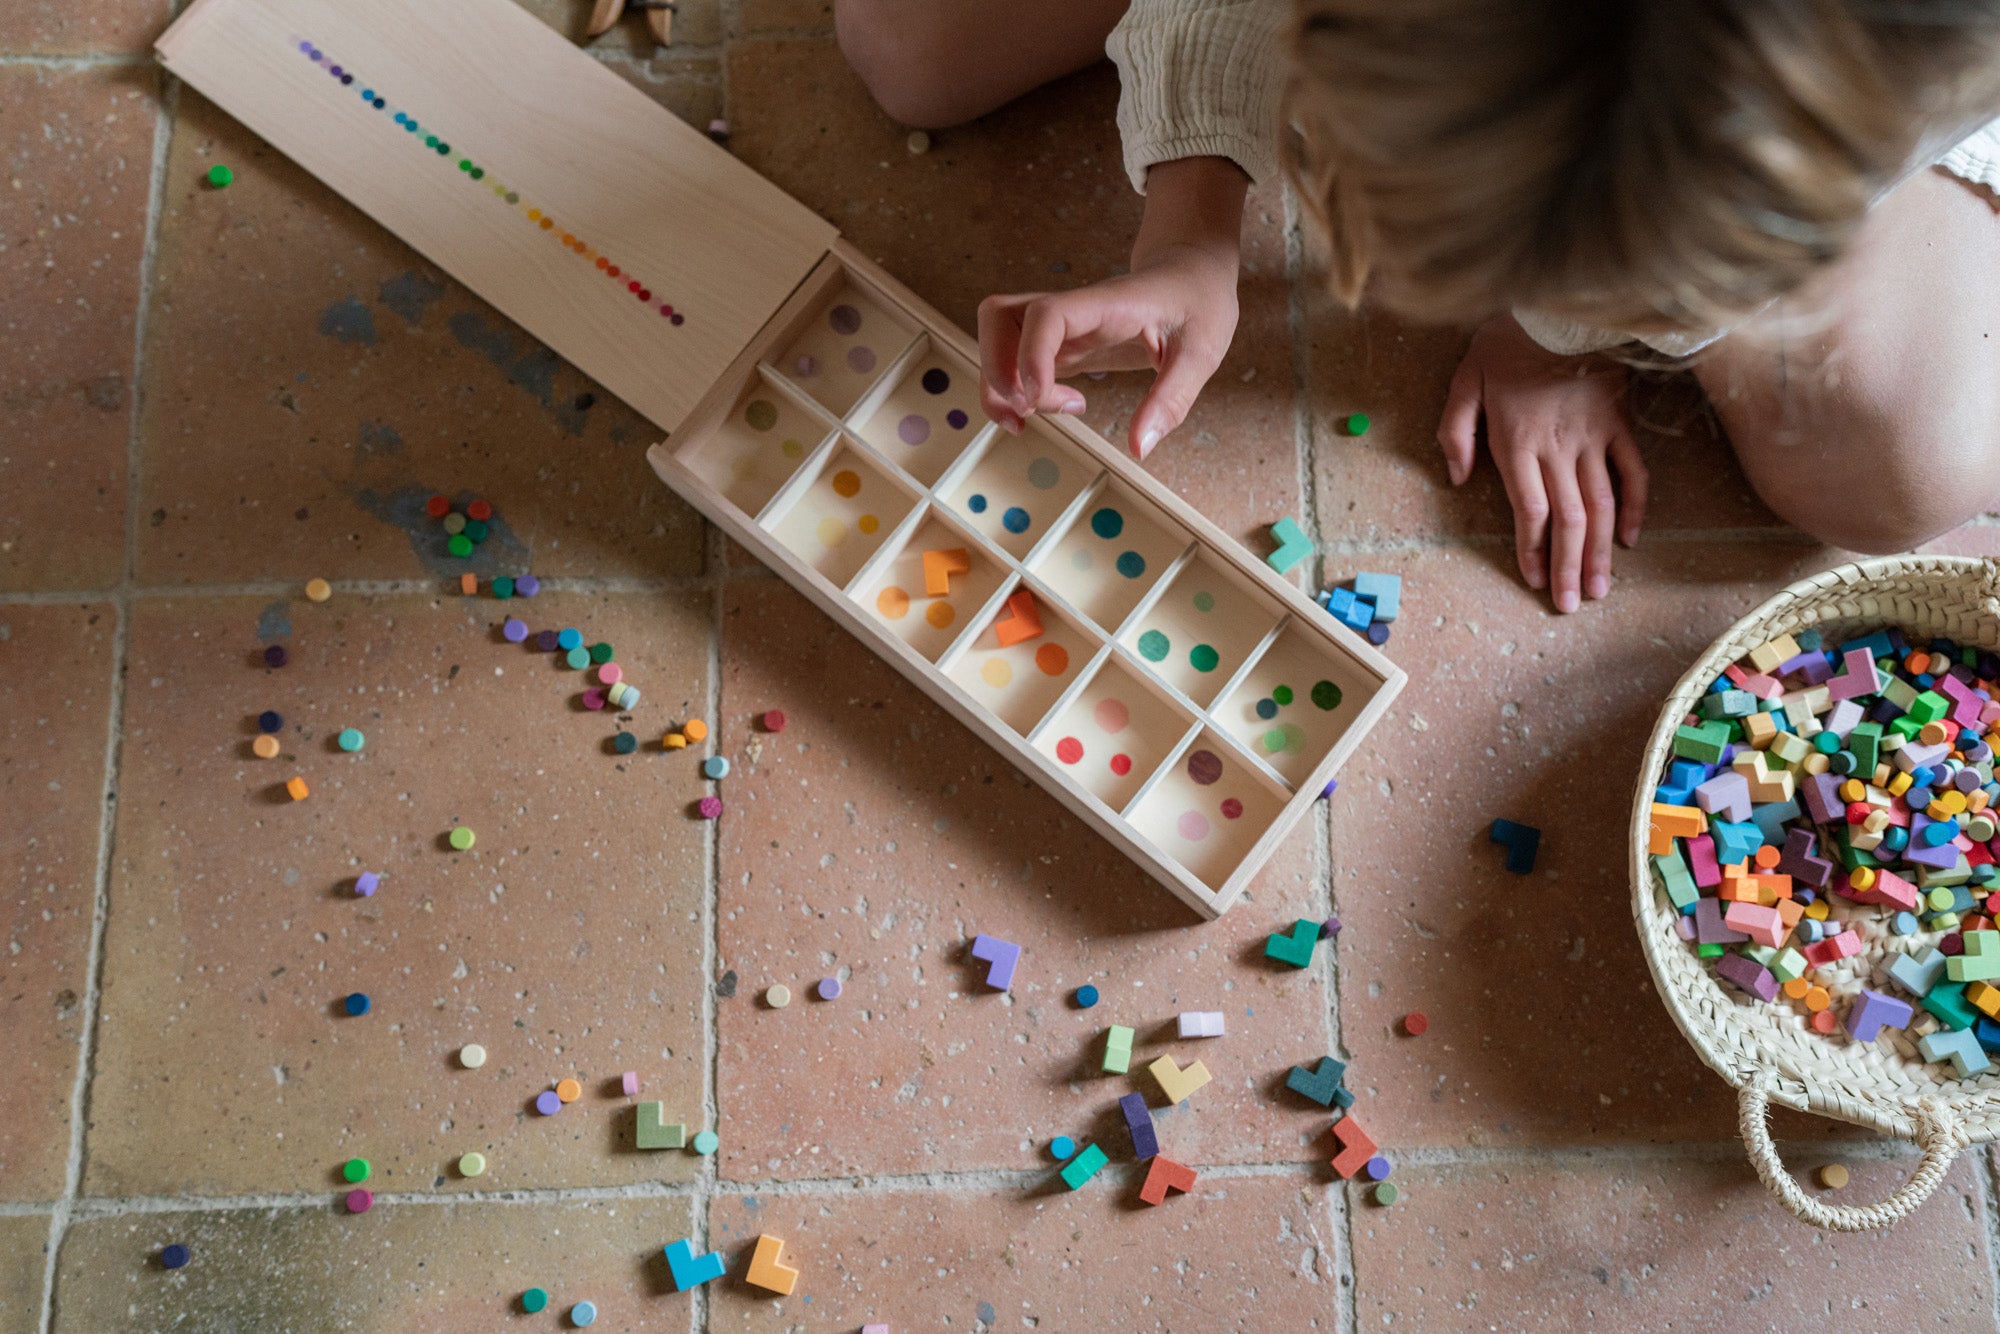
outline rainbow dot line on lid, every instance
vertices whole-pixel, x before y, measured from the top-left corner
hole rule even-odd
[[[501,183],[495,181],[489,186],[494,196],[523,213],[527,221],[545,231],[578,256],[593,262],[596,269],[612,280],[623,280],[627,290],[643,303],[653,305],[653,293],[647,284],[623,269],[574,234],[558,227],[553,218]],[[417,139],[423,147],[448,160],[453,152],[448,141],[425,129],[416,118],[401,110],[393,111],[393,122]],[[309,40],[300,40],[296,48],[346,87],[357,82],[354,72],[332,61]],[[487,171],[467,157],[458,158],[457,169],[472,182],[485,182]],[[377,111],[389,111],[387,100],[365,84],[360,91],[361,100]],[[669,303],[660,302],[657,310],[675,326],[683,325],[685,316]]]

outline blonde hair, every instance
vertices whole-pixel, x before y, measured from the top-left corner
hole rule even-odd
[[[1286,98],[1285,170],[1328,241],[1332,290],[1351,306],[1363,296],[1414,318],[1464,323],[1523,306],[1600,328],[1650,333],[1725,327],[1797,288],[1846,249],[1870,204],[1898,180],[1921,145],[1991,114],[2000,85],[2000,0],[1295,0]]]

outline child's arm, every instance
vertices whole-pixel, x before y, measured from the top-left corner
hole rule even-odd
[[[1140,459],[1181,422],[1227,349],[1236,324],[1240,224],[1247,185],[1275,176],[1278,102],[1283,80],[1277,35],[1288,17],[1288,0],[1133,0],[1104,48],[1121,74],[1118,122],[1127,177],[1148,198],[1129,273],[1076,291],[995,296],[979,308],[983,404],[994,419],[1013,431],[1034,411],[1079,412],[1084,396],[1055,379],[1082,371],[1153,368],[1158,376],[1130,423],[1129,446]]]
[[[1628,547],[1636,542],[1646,503],[1647,473],[1629,429],[1626,411],[1627,371],[1622,364],[1599,355],[1568,356],[1547,351],[1510,315],[1492,319],[1478,330],[1453,379],[1438,434],[1453,485],[1463,484],[1472,473],[1480,423],[1515,513],[1518,567],[1532,589],[1551,588],[1558,612],[1576,611],[1580,591],[1595,599],[1608,594],[1613,534]],[[1623,494],[1614,495],[1610,473],[1615,467]]]
[[[983,300],[977,312],[982,358],[982,403],[989,415],[1009,430],[1018,431],[1024,418],[1036,411],[1075,413],[1084,409],[1084,395],[1057,379],[1085,371],[1153,368],[1158,374],[1130,423],[1129,446],[1143,460],[1163,436],[1179,425],[1227,351],[1236,325],[1240,229],[1248,178],[1232,161],[1217,157],[1193,157],[1154,164],[1147,172],[1146,207],[1127,274],[1068,292],[997,295]]]

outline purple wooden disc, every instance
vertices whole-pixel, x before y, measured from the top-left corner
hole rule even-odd
[[[817,993],[822,1001],[831,1001],[837,999],[841,993],[841,984],[837,978],[829,977],[821,980],[817,986]]]
[[[1364,1169],[1370,1180],[1381,1181],[1385,1179],[1391,1174],[1392,1166],[1389,1160],[1385,1156],[1377,1155],[1368,1160]]]
[[[517,595],[524,597],[534,597],[538,592],[540,587],[538,578],[532,575],[522,575],[515,580],[515,590]]]
[[[535,637],[537,650],[548,652],[554,652],[559,646],[559,635],[557,631],[551,630],[544,630],[537,633]]]
[[[267,666],[273,668],[282,668],[288,663],[288,654],[284,646],[275,644],[266,648],[263,653],[263,658]]]
[[[517,618],[508,618],[503,625],[503,635],[509,642],[518,643],[525,642],[529,632],[526,623]]]
[[[539,1094],[535,1102],[536,1111],[545,1116],[553,1116],[561,1109],[562,1105],[560,1098],[554,1090],[546,1090]]]

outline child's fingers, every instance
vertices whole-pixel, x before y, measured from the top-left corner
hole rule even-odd
[[[1129,435],[1129,447],[1136,458],[1144,461],[1164,436],[1180,426],[1192,408],[1201,391],[1220,363],[1220,355],[1176,341],[1168,344],[1159,372],[1132,419]]]
[[[1079,291],[1038,298],[1023,309],[1017,363],[1022,392],[1016,408],[1025,414],[1038,410],[1063,410],[1065,396],[1076,392],[1057,385],[1058,360],[1065,348],[1076,342],[1091,343],[1102,325],[1101,297],[1088,287]]]
[[[977,321],[981,358],[981,405],[990,418],[1016,432],[1021,428],[1021,415],[1014,406],[1020,394],[1018,363],[1022,310],[1041,294],[989,295],[978,306]]]
[[[1501,474],[1515,518],[1518,565],[1525,581],[1532,589],[1540,590],[1546,587],[1546,553],[1548,537],[1549,505],[1538,461],[1532,453],[1505,448],[1505,441],[1492,441],[1492,452]]]
[[[1620,540],[1628,547],[1636,545],[1647,505],[1649,476],[1638,447],[1629,433],[1621,429],[1613,438],[1610,447],[1610,459],[1617,471],[1621,490],[1618,531]]]
[[[1478,421],[1481,407],[1481,376],[1470,359],[1462,360],[1452,379],[1437,435],[1447,463],[1449,479],[1454,486],[1463,484],[1469,477],[1474,464]]]
[[[1602,599],[1609,593],[1616,510],[1616,501],[1604,455],[1588,449],[1578,461],[1578,478],[1586,516],[1586,534],[1583,561],[1583,591],[1591,599]]]
[[[1579,484],[1576,462],[1569,459],[1543,460],[1541,470],[1549,505],[1550,540],[1549,583],[1554,605],[1560,613],[1574,612],[1580,603],[1580,576],[1587,533],[1587,513]]]

